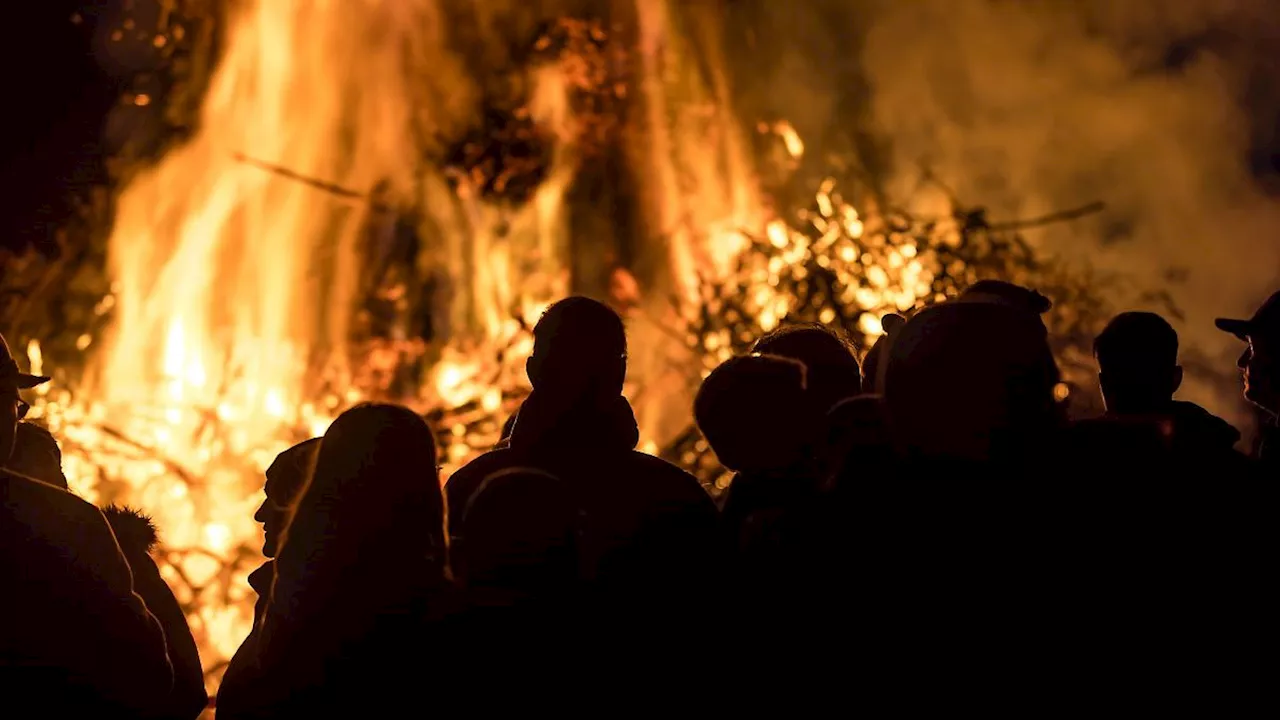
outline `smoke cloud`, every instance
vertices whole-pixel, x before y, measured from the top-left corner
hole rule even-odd
[[[1280,245],[1275,240],[1280,204],[1266,189],[1266,168],[1280,144],[1273,136],[1280,105],[1273,43],[1280,35],[1280,16],[1271,0],[1121,0],[833,0],[809,4],[799,19],[760,6],[755,26],[776,28],[769,54],[777,58],[774,71],[748,94],[754,110],[804,108],[795,120],[800,131],[830,137],[855,128],[875,138],[882,153],[879,165],[890,192],[901,202],[916,196],[926,169],[967,203],[984,205],[994,220],[1030,217],[1103,199],[1107,212],[1076,223],[1033,232],[1027,237],[1048,252],[1125,278],[1105,290],[1120,310],[1142,308],[1136,297],[1143,291],[1166,289],[1185,314],[1172,320],[1186,346],[1206,353],[1229,377],[1240,343],[1213,328],[1213,316],[1247,316],[1280,281]],[[1228,384],[1225,392],[1202,383],[1189,386],[1182,394],[1245,425],[1247,413]]]

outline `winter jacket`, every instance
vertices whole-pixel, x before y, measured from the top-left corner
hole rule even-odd
[[[167,717],[166,704],[173,687],[173,670],[169,660],[163,630],[136,589],[134,573],[101,510],[71,493],[0,469],[0,577],[4,577],[5,591],[0,594],[0,692],[7,707],[39,709],[47,717],[97,717],[144,718]]]
[[[168,653],[174,668],[174,687],[169,699],[167,718],[195,718],[206,708],[208,701],[198,649],[184,612],[171,589],[161,576],[157,565],[151,554],[158,541],[156,529],[150,518],[134,509],[114,506],[104,510],[104,515],[116,536],[134,575],[135,589],[159,621],[165,633]]]

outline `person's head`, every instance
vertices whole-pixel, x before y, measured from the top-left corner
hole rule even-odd
[[[1249,344],[1236,363],[1243,373],[1245,398],[1273,415],[1280,415],[1280,291],[1270,297],[1249,320],[1220,318],[1214,322],[1218,328],[1234,335]]]
[[[695,396],[694,414],[697,425],[723,465],[733,471],[756,472],[790,468],[803,461],[816,429],[816,406],[807,398],[806,366],[796,360],[779,356],[754,354],[729,359],[709,374]]]
[[[9,469],[39,481],[66,490],[70,489],[62,467],[62,454],[56,440],[50,431],[43,427],[29,422],[19,422],[16,428],[16,439],[12,455],[8,464]]]
[[[892,452],[892,444],[884,414],[882,399],[878,395],[865,394],[840,402],[828,412],[825,423],[828,430],[827,444],[825,451],[827,462],[837,484],[855,481],[865,474],[872,477],[889,469]]]
[[[803,364],[807,370],[807,380],[810,397],[821,406],[818,411],[825,412],[840,401],[860,394],[862,386],[862,374],[852,344],[843,336],[824,325],[814,323],[785,325],[761,337],[753,346],[752,352],[789,358]]]
[[[313,469],[321,442],[321,438],[311,438],[280,453],[266,471],[266,482],[264,488],[265,499],[253,518],[262,525],[264,532],[263,555],[270,558],[276,554],[281,533],[288,519],[290,509],[296,501]]]
[[[881,326],[883,333],[874,343],[865,356],[862,365],[863,370],[862,391],[869,394],[878,393],[886,355],[885,349],[891,344],[897,332],[906,322],[906,317],[895,313],[888,313],[880,319]]]
[[[26,414],[28,406],[20,396],[20,391],[34,387],[48,381],[49,377],[37,376],[21,372],[3,335],[0,335],[0,467],[7,464],[13,451],[18,423]]]
[[[1178,337],[1171,325],[1157,314],[1148,312],[1124,312],[1112,319],[1094,341],[1093,350],[1099,369],[1099,380],[1104,401],[1108,411],[1120,414],[1144,414],[1157,412],[1171,401],[1183,378],[1182,368],[1178,364]]]
[[[557,595],[569,589],[577,579],[579,513],[570,491],[560,479],[542,470],[524,467],[513,467],[496,472],[486,477],[461,511],[458,535],[450,551],[458,577],[480,603],[501,603],[516,599],[534,599]]]
[[[1052,392],[1059,376],[1040,317],[1004,303],[947,303],[924,309],[907,321],[890,347],[884,380],[884,400],[894,441],[901,451],[913,455],[981,460],[1018,461],[1052,439],[1062,419]]]
[[[442,574],[447,572],[447,543],[444,527],[444,502],[438,476],[435,438],[423,418],[403,406],[367,403],[346,410],[330,426],[320,443],[314,472],[304,486],[278,545],[280,573],[323,574],[323,568],[310,567],[357,557],[364,568],[410,562],[425,574],[424,564]]]
[[[1035,290],[1002,280],[988,279],[977,281],[958,296],[955,302],[985,302],[1005,305],[1022,309],[1036,316],[1042,316],[1052,308],[1052,300]]]
[[[547,309],[534,327],[534,349],[525,366],[533,389],[548,393],[605,398],[621,395],[626,372],[627,339],[622,319],[607,305],[585,297],[575,296],[556,302]]]

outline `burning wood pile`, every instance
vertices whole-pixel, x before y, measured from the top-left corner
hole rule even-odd
[[[436,175],[418,178],[423,186],[439,180],[444,196],[381,182],[400,171],[402,137],[382,127],[383,97],[364,92],[400,60],[392,54],[370,58],[369,76],[336,89],[306,66],[281,70],[255,53],[268,36],[298,53],[334,32],[333,75],[345,70],[341,41],[382,30],[382,15],[351,28],[348,15],[314,16],[301,29],[288,1],[247,5],[225,34],[246,38],[224,48],[218,77],[189,79],[194,92],[208,86],[201,129],[154,164],[130,174],[116,205],[97,197],[80,224],[70,224],[60,260],[25,257],[6,266],[4,317],[13,340],[26,341],[31,370],[54,375],[55,383],[40,388],[29,416],[59,437],[70,487],[95,504],[128,503],[152,514],[161,534],[158,563],[190,618],[212,684],[250,627],[253,601],[246,578],[260,563],[261,534],[252,516],[261,499],[262,473],[279,450],[322,433],[341,410],[366,399],[401,402],[425,414],[439,433],[445,474],[496,443],[503,423],[529,391],[523,365],[532,348],[531,329],[543,308],[569,288],[544,255],[531,262],[509,237],[551,223],[567,200],[544,190],[558,171],[554,136],[524,104],[483,101],[481,121],[447,144]],[[951,207],[936,218],[912,218],[850,181],[796,179],[804,201],[748,225],[691,228],[687,244],[719,248],[729,268],[702,267],[687,281],[695,293],[676,300],[666,348],[692,388],[707,370],[782,323],[803,320],[839,327],[864,346],[881,333],[880,319],[886,312],[906,312],[953,295],[977,279],[993,276],[1037,285],[1059,302],[1050,321],[1069,345],[1090,332],[1100,306],[1075,278],[1037,260],[1014,226],[992,225],[981,211]],[[598,21],[554,22],[533,44],[532,63],[554,66],[575,133],[572,146],[579,161],[621,142],[635,70]],[[665,448],[648,436],[645,447],[697,473],[716,492],[727,480],[694,427],[668,428]],[[489,281],[514,298],[469,311],[484,318],[484,333],[451,332],[448,304],[486,273],[496,273]],[[761,133],[771,155],[792,163],[804,145],[785,122],[773,122]],[[352,192],[331,179],[342,171],[369,181]],[[248,86],[268,98],[257,105],[236,94]],[[367,47],[347,48],[348,56],[364,58]],[[356,114],[344,101],[372,103]],[[372,140],[351,130],[366,121]],[[300,141],[267,132],[298,131]],[[390,162],[386,171],[361,152]],[[446,228],[440,217],[464,217]]]

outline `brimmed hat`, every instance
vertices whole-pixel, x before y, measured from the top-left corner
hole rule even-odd
[[[1280,291],[1271,295],[1258,309],[1250,319],[1219,318],[1215,320],[1216,327],[1233,335],[1242,340],[1247,340],[1249,336],[1257,336],[1262,335],[1280,337]]]
[[[33,375],[21,372],[15,359],[13,358],[6,340],[0,334],[0,386],[7,385],[12,385],[19,389],[28,389],[42,384],[49,381],[50,377]]]

